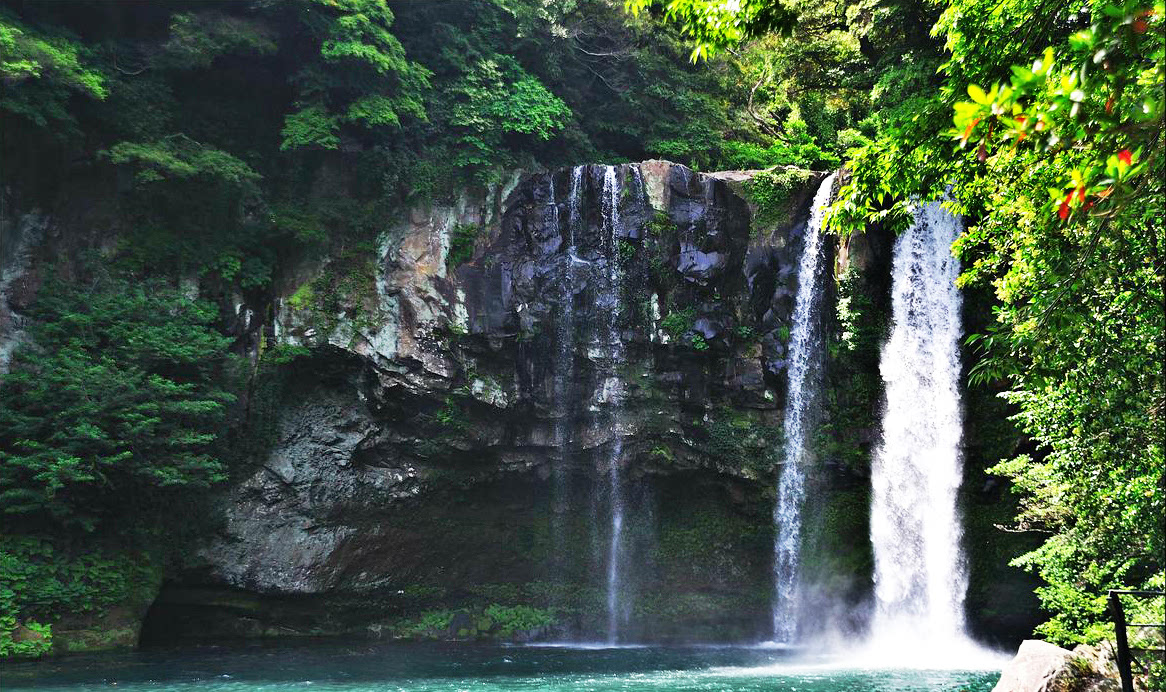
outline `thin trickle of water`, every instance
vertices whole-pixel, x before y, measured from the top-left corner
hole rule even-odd
[[[572,169],[568,200],[568,253],[571,258],[575,257],[576,230],[580,222],[580,197],[584,166],[576,166]]]
[[[577,186],[572,185],[568,199],[568,254],[565,259],[559,294],[559,317],[556,327],[552,404],[556,418],[555,431],[559,454],[552,467],[553,482],[552,491],[552,527],[554,542],[553,568],[557,579],[562,579],[566,560],[563,549],[567,542],[565,524],[569,507],[568,467],[570,462],[571,414],[573,398],[575,326],[573,298],[574,293],[573,266],[569,258],[573,242],[578,190]],[[560,232],[560,214],[555,193],[554,175],[548,175],[548,201],[547,224],[556,232]]]
[[[831,173],[821,184],[814,197],[798,270],[798,288],[787,354],[788,391],[784,414],[785,448],[774,515],[776,527],[773,570],[774,577],[773,626],[775,642],[790,643],[797,635],[799,573],[802,515],[805,496],[805,475],[808,436],[808,414],[817,393],[817,378],[821,356],[821,337],[818,318],[822,291],[822,222],[836,175]]]
[[[603,398],[607,406],[609,422],[614,435],[607,464],[608,493],[610,509],[610,532],[607,559],[607,612],[608,618],[607,639],[609,643],[618,643],[620,626],[626,614],[623,603],[623,571],[625,495],[621,464],[622,447],[621,428],[622,416],[621,385],[619,369],[625,358],[621,336],[619,332],[621,271],[619,261],[619,201],[620,189],[616,166],[607,166],[604,172],[602,207],[608,244],[606,280],[602,299],[597,301],[606,314],[604,339],[610,354],[610,378],[605,381]]]
[[[893,275],[893,329],[881,355],[880,368],[886,391],[886,408],[882,423],[883,436],[872,462],[871,538],[874,552],[876,609],[871,638],[909,650],[913,641],[932,649],[966,643],[964,609],[967,575],[960,545],[962,537],[956,498],[961,481],[961,405],[958,385],[960,372],[961,296],[955,283],[960,268],[950,249],[961,229],[961,220],[933,202],[921,206],[911,227],[897,239],[894,250]]]

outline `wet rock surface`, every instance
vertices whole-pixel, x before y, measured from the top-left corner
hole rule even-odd
[[[615,167],[597,165],[514,177],[490,190],[408,215],[382,235],[366,294],[348,296],[344,315],[322,315],[291,298],[313,273],[301,273],[275,302],[272,335],[279,343],[309,347],[312,353],[284,367],[269,449],[221,499],[223,527],[172,589],[198,587],[210,609],[224,593],[256,593],[260,605],[247,609],[220,608],[223,634],[303,629],[277,599],[315,599],[333,604],[327,631],[375,630],[397,613],[476,600],[558,605],[581,632],[597,625],[590,610],[598,596],[605,497],[600,482],[609,463],[621,464],[629,487],[629,582],[642,631],[673,639],[750,638],[764,634],[769,595],[769,519],[784,375],[784,350],[796,287],[796,265],[811,195],[799,190],[803,209],[786,228],[754,229],[741,181],[701,175],[666,161]],[[169,611],[165,594],[152,618],[171,618],[178,631],[194,605],[187,591]],[[460,265],[449,261],[451,246],[470,237],[473,249]],[[675,512],[677,477],[697,505]],[[377,595],[360,609],[337,603],[361,593]],[[612,334],[618,335],[620,360],[613,361]],[[621,409],[618,425],[607,414],[614,403]],[[668,603],[651,594],[674,591]]]

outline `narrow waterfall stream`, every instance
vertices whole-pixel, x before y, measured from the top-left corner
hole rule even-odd
[[[880,368],[886,391],[886,408],[882,423],[882,441],[872,460],[871,538],[874,552],[876,609],[872,626],[872,642],[894,649],[947,652],[966,646],[964,603],[968,577],[961,549],[962,533],[956,499],[962,476],[960,378],[961,295],[955,283],[960,268],[950,249],[961,229],[961,220],[934,202],[922,205],[911,227],[896,240],[893,264],[893,328],[881,354]]]
[[[575,255],[575,231],[578,220],[579,194],[582,166],[572,170],[567,210],[565,266],[559,292],[559,313],[556,325],[553,388],[553,404],[556,416],[555,433],[559,456],[553,466],[552,505],[553,561],[552,570],[561,578],[566,561],[566,538],[565,523],[570,509],[569,467],[572,455],[571,442],[571,416],[574,398],[574,377],[576,321],[574,311],[575,285],[573,259]],[[561,219],[555,192],[554,175],[548,175],[548,214],[547,221],[551,228],[559,229]]]
[[[622,384],[619,369],[626,359],[618,322],[621,314],[621,300],[620,291],[622,276],[619,261],[619,213],[620,187],[616,166],[606,166],[604,174],[602,209],[609,243],[607,257],[605,282],[600,282],[602,293],[599,302],[607,317],[603,326],[603,340],[609,351],[610,372],[603,385],[601,400],[605,403],[613,438],[607,460],[607,472],[610,521],[610,530],[607,560],[607,641],[611,644],[618,643],[620,627],[626,614],[623,598],[623,574],[625,491],[621,465],[622,447]]]
[[[809,436],[808,415],[817,393],[822,352],[819,322],[823,259],[821,226],[836,176],[832,173],[820,185],[813,199],[810,219],[807,226],[798,271],[798,286],[787,355],[788,390],[784,414],[784,430],[785,446],[774,516],[777,532],[775,540],[773,569],[774,577],[773,622],[774,641],[784,643],[792,642],[797,634],[799,572],[802,514],[805,497],[805,469]]]

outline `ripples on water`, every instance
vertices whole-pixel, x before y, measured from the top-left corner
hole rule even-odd
[[[995,671],[942,671],[847,669],[845,659],[806,659],[789,651],[757,648],[638,648],[510,647],[430,644],[346,645],[318,643],[298,646],[161,650],[124,654],[73,657],[36,663],[10,664],[0,667],[0,688],[7,692],[26,690],[125,690],[159,692],[253,692],[283,690],[366,692],[418,692],[530,690],[639,691],[845,692],[913,692],[917,691],[988,692],[1000,675]]]

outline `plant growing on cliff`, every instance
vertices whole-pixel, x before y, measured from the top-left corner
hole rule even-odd
[[[683,335],[692,330],[695,320],[695,310],[692,308],[684,308],[684,309],[672,311],[661,320],[660,328],[674,340],[680,339]]]
[[[456,223],[449,233],[449,248],[446,260],[447,273],[451,272],[458,266],[472,259],[476,242],[482,230],[480,224],[466,223]]]
[[[225,357],[228,340],[211,328],[218,314],[213,305],[191,299],[163,281],[122,279],[101,273],[94,279],[72,283],[52,278],[42,290],[34,309],[33,343],[16,353],[13,370],[0,384],[0,502],[9,517],[39,518],[89,528],[114,515],[167,512],[167,499],[188,489],[205,487],[224,478],[224,466],[213,454],[213,445],[232,396],[215,385],[215,373]]]
[[[29,657],[45,654],[51,649],[53,624],[62,613],[87,614],[117,605],[142,605],[148,602],[161,579],[161,570],[147,553],[110,552],[89,540],[72,545],[42,536],[0,535],[0,657]]]
[[[777,168],[757,175],[747,182],[744,188],[746,196],[756,208],[756,218],[752,228],[758,230],[778,224],[784,221],[790,212],[790,196],[793,190],[809,181],[810,171],[793,168]]]

